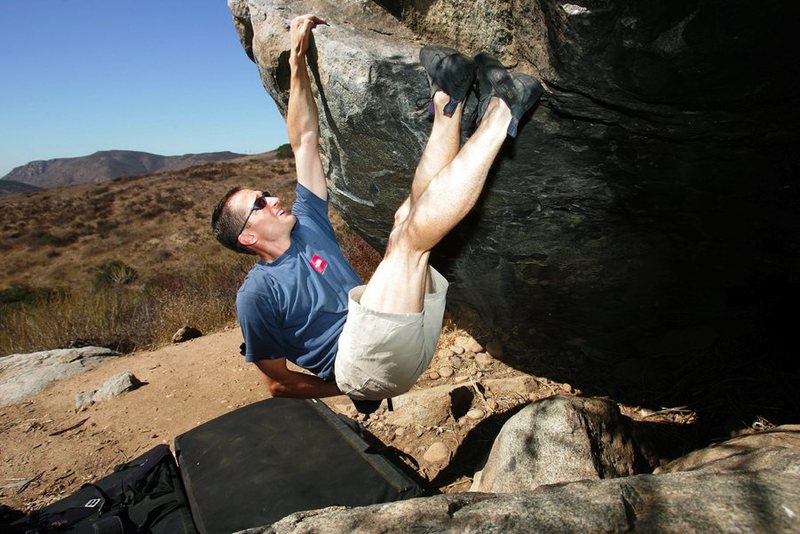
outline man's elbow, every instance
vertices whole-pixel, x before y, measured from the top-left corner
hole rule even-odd
[[[280,382],[272,380],[267,384],[267,388],[271,397],[284,397],[288,395],[291,389],[286,385]]]
[[[294,136],[290,136],[290,145],[296,155],[304,150],[319,150],[319,139],[317,131],[307,131]]]

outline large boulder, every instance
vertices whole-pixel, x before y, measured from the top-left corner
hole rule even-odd
[[[13,354],[0,359],[0,406],[11,404],[22,400],[39,392],[52,382],[65,379],[88,370],[107,358],[120,356],[120,353],[103,347],[88,346],[77,348],[52,350],[21,354]]]
[[[655,473],[672,473],[684,471],[744,471],[773,470],[800,474],[800,425],[783,425],[766,431],[737,437],[687,454],[655,470]]]
[[[797,67],[784,54],[793,40],[798,3],[768,2],[755,5],[702,0],[661,3],[610,0],[570,3],[553,0],[465,2],[459,0],[363,1],[228,0],[245,50],[258,66],[265,88],[285,113],[288,94],[288,21],[298,13],[316,12],[332,24],[316,30],[310,66],[322,127],[322,150],[332,199],[348,222],[380,250],[388,237],[393,213],[408,192],[410,180],[431,126],[417,104],[428,96],[428,85],[416,57],[423,42],[440,42],[470,53],[488,50],[516,69],[542,78],[547,92],[515,140],[508,140],[491,174],[480,205],[436,250],[432,262],[452,280],[450,300],[463,313],[477,311],[483,321],[506,334],[505,357],[536,373],[570,370],[572,380],[637,402],[673,391],[680,377],[704,375],[686,372],[688,365],[708,365],[711,353],[721,370],[727,358],[752,359],[739,348],[749,340],[767,355],[780,352],[790,338],[790,314],[781,313],[798,298],[797,251],[800,244],[797,175],[800,166]],[[465,136],[474,99],[469,99],[464,127]],[[687,396],[698,387],[680,382]]]
[[[556,396],[541,400],[529,405],[506,422],[495,441],[482,470],[475,476],[471,491],[505,493],[534,489],[542,485],[576,481],[629,476],[652,471],[657,459],[648,449],[637,441],[633,422],[622,415],[614,403],[605,399]]]
[[[680,473],[657,476],[649,475],[591,482],[579,482],[541,487],[536,490],[514,494],[457,493],[350,509],[338,507],[292,514],[270,526],[245,530],[242,534],[276,534],[324,532],[393,533],[401,532],[506,533],[551,532],[762,532],[780,533],[796,532],[800,527],[800,475],[788,473],[752,472],[736,473]]]

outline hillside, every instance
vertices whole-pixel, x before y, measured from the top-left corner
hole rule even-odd
[[[41,188],[14,180],[0,180],[0,196],[24,193],[40,190]]]
[[[4,258],[0,270],[0,289],[22,284],[38,287],[70,286],[88,283],[97,267],[107,261],[121,260],[136,269],[142,283],[155,276],[177,275],[189,265],[224,262],[234,255],[218,245],[210,234],[210,215],[218,199],[231,187],[241,184],[267,187],[285,197],[293,197],[294,178],[292,160],[275,158],[274,152],[221,162],[208,163],[186,169],[131,178],[122,178],[98,184],[86,184],[2,197],[0,201],[0,251]]]
[[[138,176],[151,173],[182,169],[211,162],[228,160],[243,156],[230,152],[221,152],[165,156],[143,152],[121,150],[97,151],[89,156],[33,161],[14,169],[0,180],[0,184],[7,179],[43,188],[47,188],[93,182],[100,182],[121,177]]]

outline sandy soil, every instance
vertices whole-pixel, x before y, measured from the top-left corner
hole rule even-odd
[[[129,460],[160,443],[172,446],[175,437],[202,423],[242,406],[269,397],[255,367],[245,362],[237,350],[242,337],[238,328],[231,329],[153,351],[145,351],[107,360],[85,373],[54,383],[35,396],[0,409],[0,503],[22,511],[39,508],[110,472],[114,466]],[[403,451],[419,474],[430,481],[441,473],[449,458],[436,462],[426,462],[423,457],[429,446],[443,439],[453,451],[482,418],[466,418],[458,425],[418,427],[412,424],[405,436],[387,418],[385,408],[370,418],[358,417],[347,397],[324,399],[335,410],[357,419],[376,437],[396,450]],[[494,377],[505,378],[519,374],[499,362],[493,362],[492,371],[462,368],[462,372],[441,378],[435,370],[451,364],[448,347],[466,333],[450,328],[444,332],[430,372],[421,377],[416,388],[421,389],[469,383],[472,375],[479,379]],[[79,393],[96,389],[112,376],[129,370],[145,384],[135,390],[77,411],[74,398]],[[492,401],[497,409],[505,409],[529,401],[526,394]],[[451,489],[468,487],[469,477],[459,477],[458,484],[449,484]],[[549,386],[542,396],[553,393],[558,387]]]
[[[265,397],[265,391],[252,365],[246,364],[238,353],[241,336],[237,328],[149,352],[140,352],[107,361],[83,374],[52,384],[41,393],[24,401],[0,409],[0,484],[0,502],[13,508],[25,510],[42,506],[107,473],[116,465],[131,459],[159,443],[172,444],[176,436],[223,413]],[[108,401],[97,403],[79,412],[75,408],[75,394],[97,388],[112,376],[129,370],[146,385]]]

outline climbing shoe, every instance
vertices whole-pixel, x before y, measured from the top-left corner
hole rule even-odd
[[[495,58],[485,53],[479,53],[474,59],[477,69],[479,100],[477,115],[479,124],[487,108],[491,96],[497,96],[503,100],[511,110],[512,118],[507,131],[511,137],[516,137],[520,119],[536,103],[543,93],[543,88],[537,80],[525,74],[512,74]]]
[[[431,97],[439,90],[443,91],[451,98],[444,109],[446,115],[451,116],[457,108],[458,103],[466,98],[473,84],[476,69],[474,61],[470,58],[452,49],[436,45],[427,45],[420,50],[420,61],[426,71],[431,88]]]

